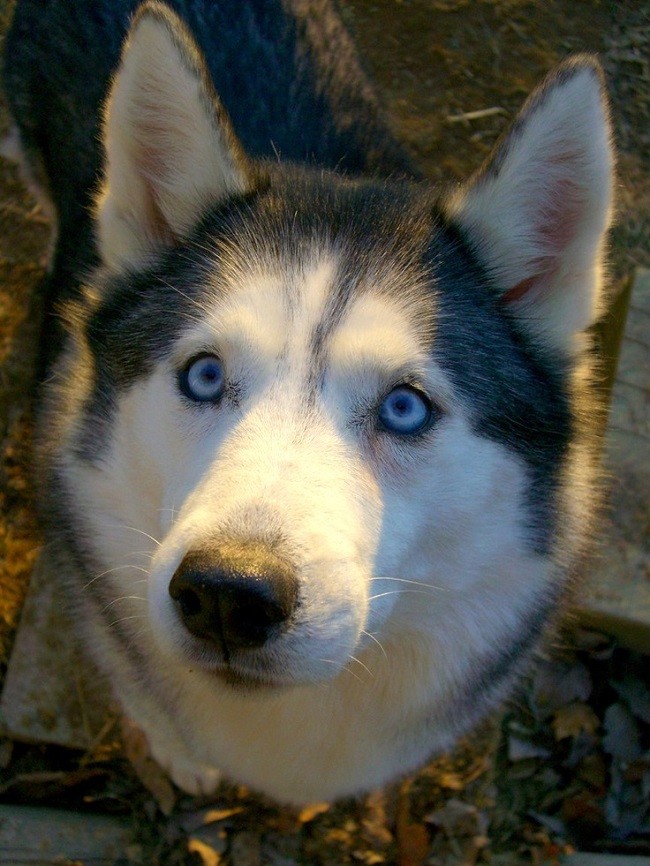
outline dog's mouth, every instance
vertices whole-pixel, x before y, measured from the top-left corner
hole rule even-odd
[[[244,650],[231,653],[224,653],[207,643],[194,638],[191,645],[184,641],[183,654],[188,662],[190,670],[200,670],[219,683],[237,691],[248,692],[280,691],[298,687],[314,686],[335,678],[345,666],[345,661],[341,665],[332,660],[316,667],[305,662],[304,655],[297,658],[291,650],[285,652],[279,648],[263,648]]]
[[[274,658],[263,649],[252,649],[233,653],[220,651],[206,641],[202,641],[194,638],[191,646],[185,643],[184,654],[190,663],[191,669],[200,669],[220,683],[237,690],[255,692],[287,689],[307,682],[308,678],[301,678],[290,671],[292,666]]]

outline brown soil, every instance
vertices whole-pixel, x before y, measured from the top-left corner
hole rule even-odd
[[[622,789],[613,753],[603,746],[605,714],[616,702],[615,693],[591,688],[545,713],[527,703],[513,722],[522,742],[534,743],[525,771],[503,751],[495,763],[496,741],[507,742],[512,730],[494,726],[452,759],[439,762],[394,792],[321,813],[296,815],[271,809],[231,790],[220,805],[235,812],[213,824],[213,851],[223,859],[210,861],[198,842],[188,855],[188,826],[201,826],[195,804],[180,800],[170,821],[160,819],[149,795],[140,797],[135,813],[149,862],[196,862],[304,864],[391,863],[401,864],[551,863],[570,841],[586,844],[647,851],[639,825],[617,836],[604,804],[614,782]],[[613,291],[636,265],[650,266],[650,4],[646,1],[575,0],[343,0],[342,11],[382,95],[397,130],[433,180],[459,180],[480,163],[532,88],[557,61],[576,51],[598,52],[604,62],[611,94],[619,157],[619,217],[611,242]],[[0,157],[0,664],[6,664],[39,538],[29,479],[30,408],[39,316],[39,290],[48,235],[48,222],[22,185],[14,166]],[[78,755],[16,747],[12,761],[7,760],[5,800],[48,801],[39,782],[19,784],[25,773],[41,769],[60,774],[53,798],[60,802],[62,785],[75,807],[90,799],[97,808],[124,810],[137,784],[109,749],[80,768]],[[621,679],[621,670],[632,658],[618,650],[576,646],[572,639],[570,664],[603,665],[591,677]],[[578,766],[588,780],[572,799],[549,805],[549,794]],[[591,730],[593,742],[586,768],[558,748],[570,751],[578,737]],[[13,0],[0,0],[0,41],[10,19]],[[647,719],[632,711],[644,749],[648,749]],[[458,120],[461,114],[484,109],[500,109],[477,120]],[[0,137],[9,129],[6,104],[0,94]],[[571,730],[563,739],[554,727],[559,713]],[[648,764],[639,763],[633,772],[648,785]],[[562,708],[580,703],[574,715]],[[494,778],[503,793],[495,799]]]

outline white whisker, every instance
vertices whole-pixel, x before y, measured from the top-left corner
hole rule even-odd
[[[342,672],[346,672],[353,676],[354,678],[360,682],[363,682],[360,677],[351,670],[345,665],[341,670]],[[330,664],[335,665],[339,667],[338,663],[330,659],[320,658],[319,661]]]
[[[387,654],[383,646],[379,640],[371,633],[363,629],[362,634],[366,635],[378,645],[386,660],[388,660]]]
[[[169,507],[168,505],[167,507],[163,507],[159,509],[158,508],[159,513],[165,513],[169,512],[172,516],[172,521],[173,519],[174,521],[177,510],[174,506]]]
[[[161,542],[148,533],[136,527],[124,524],[111,524],[109,528],[118,529],[123,529],[134,532],[142,535],[152,541],[156,546],[160,546]]]
[[[375,678],[373,673],[361,660],[356,657],[352,655],[351,654],[350,659],[351,661],[355,662],[365,669],[371,678]]]
[[[120,618],[117,619],[108,624],[108,628],[111,628],[122,622],[135,619],[144,620],[147,618],[144,614],[137,614],[135,615],[131,615]]]
[[[143,567],[131,564],[124,564],[126,565],[116,566],[106,570],[95,576],[82,587],[82,592],[89,588],[94,582],[107,575],[122,570],[131,569],[139,571],[149,576],[149,571]]]
[[[105,606],[102,610],[102,614],[103,613],[115,604],[127,600],[134,600],[142,602],[146,601],[145,597],[137,596],[122,596],[114,599],[107,604]]]
[[[403,590],[394,590],[388,591],[374,595],[369,597],[368,601],[372,601],[379,598],[393,594],[400,595],[408,593],[411,594],[417,594],[430,595],[435,594],[431,592],[427,592],[423,590],[417,590],[405,589]]]
[[[426,582],[390,576],[373,576],[370,581],[383,580],[388,580],[421,586],[431,589],[438,590],[444,592],[449,590],[446,588],[431,584]]]

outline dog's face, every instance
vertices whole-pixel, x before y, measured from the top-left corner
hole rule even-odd
[[[62,362],[86,383],[80,396],[67,396],[71,425],[62,424],[67,466],[83,516],[80,531],[96,563],[103,618],[124,641],[153,647],[181,666],[204,668],[230,684],[253,687],[316,683],[339,675],[366,647],[390,645],[413,633],[449,654],[430,660],[450,688],[479,669],[483,677],[507,675],[509,661],[536,641],[552,602],[559,540],[581,519],[564,492],[572,424],[569,394],[575,335],[592,320],[598,286],[599,250],[608,215],[607,134],[594,68],[570,68],[532,102],[489,166],[470,185],[444,200],[411,184],[355,181],[304,169],[250,165],[242,154],[196,59],[161,12],[140,15],[113,88],[106,127],[108,164],[98,211],[100,251],[107,268],[84,315],[83,335]]]
[[[117,371],[133,370],[133,381],[118,386],[112,422],[103,442],[91,435],[84,446],[88,455],[99,447],[83,474],[82,489],[90,484],[88,513],[95,545],[108,544],[101,560],[144,565],[137,552],[148,548],[142,531],[162,542],[152,553],[146,590],[133,603],[150,621],[154,639],[167,652],[216,671],[232,682],[280,684],[313,682],[335,676],[363,646],[385,636],[386,629],[427,628],[457,599],[500,574],[529,558],[527,530],[522,524],[523,467],[497,443],[474,434],[470,409],[441,362],[449,335],[437,323],[444,306],[433,263],[449,242],[429,198],[401,189],[397,206],[382,189],[381,231],[364,231],[370,190],[344,181],[295,174],[290,183],[279,177],[243,204],[208,219],[192,242],[134,280],[117,279],[87,324],[94,354]],[[101,579],[106,592],[123,597],[134,574],[128,568]],[[481,279],[468,263],[465,280]],[[108,373],[98,391],[111,389]],[[496,489],[500,505],[490,510]],[[344,216],[345,230],[333,227]],[[309,216],[315,202],[320,217]]]

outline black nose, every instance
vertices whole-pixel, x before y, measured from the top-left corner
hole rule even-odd
[[[254,542],[243,545],[228,544],[187,553],[170,581],[169,593],[176,602],[186,628],[194,635],[212,642],[229,658],[231,652],[236,649],[260,647],[279,634],[287,625],[296,607],[298,591],[298,582],[294,569],[263,544]]]

